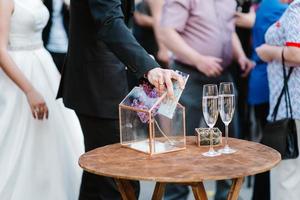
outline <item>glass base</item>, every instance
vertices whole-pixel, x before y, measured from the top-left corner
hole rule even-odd
[[[217,151],[220,153],[225,154],[232,154],[238,151],[229,147],[226,147]]]
[[[219,156],[222,154],[216,151],[209,151],[201,154],[206,157],[212,157]]]

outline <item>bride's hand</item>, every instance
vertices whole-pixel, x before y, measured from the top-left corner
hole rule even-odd
[[[43,120],[44,118],[47,119],[49,114],[47,106],[42,96],[34,89],[32,89],[32,90],[26,93],[27,98],[29,105],[30,105],[33,116],[36,119]]]

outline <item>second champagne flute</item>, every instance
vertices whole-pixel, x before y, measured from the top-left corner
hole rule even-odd
[[[228,126],[231,121],[232,120],[235,108],[235,102],[234,87],[232,82],[222,82],[224,83],[220,83],[219,92],[219,109],[220,115],[222,120],[225,125],[225,146],[224,148],[219,150],[220,153],[227,154],[235,153],[237,151],[236,150],[229,147],[228,142]]]
[[[218,116],[218,90],[217,85],[213,84],[208,84],[203,86],[203,90],[202,105],[203,113],[206,124],[209,126],[210,130],[209,129],[210,141],[210,146],[209,151],[202,154],[203,156],[212,157],[221,155],[221,153],[217,152],[213,149],[213,128],[217,120]]]

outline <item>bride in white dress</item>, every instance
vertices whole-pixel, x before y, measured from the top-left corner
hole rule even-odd
[[[79,156],[84,152],[82,132],[78,120],[72,111],[65,108],[60,100],[56,102],[55,98],[58,87],[60,76],[49,53],[44,49],[42,41],[42,30],[46,24],[49,17],[48,11],[41,0],[0,0],[0,200],[74,200],[78,198],[81,176],[81,170],[77,163]]]

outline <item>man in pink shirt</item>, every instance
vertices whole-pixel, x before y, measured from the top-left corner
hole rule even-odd
[[[187,135],[193,135],[196,127],[205,126],[201,107],[202,95],[202,88],[204,84],[218,84],[221,82],[228,82],[233,80],[227,69],[234,60],[239,63],[244,76],[246,76],[252,68],[253,64],[246,56],[235,31],[235,18],[236,0],[165,0],[161,23],[160,38],[167,48],[173,52],[174,56],[174,63],[173,68],[184,72],[190,74],[190,78],[181,97],[181,102],[186,108]],[[172,191],[166,188],[166,200],[183,200],[187,199],[188,189],[183,187],[173,186]],[[223,124],[219,122],[216,126],[222,128]]]

